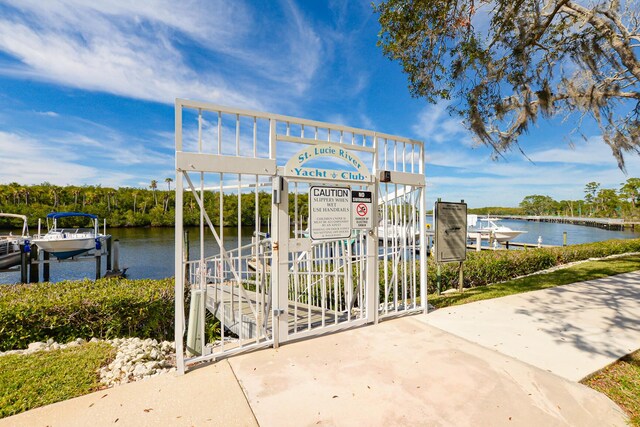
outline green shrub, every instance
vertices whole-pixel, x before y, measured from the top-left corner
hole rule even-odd
[[[624,239],[550,248],[534,248],[521,250],[499,251],[467,252],[467,259],[464,264],[464,287],[470,287],[484,286],[493,283],[507,280],[567,263],[612,255],[634,252],[640,252],[640,239]],[[458,287],[458,263],[449,263],[441,266],[441,290]],[[428,293],[436,292],[436,262],[430,257],[428,263]]]
[[[161,280],[128,280],[106,279],[95,281],[91,280],[0,286],[0,351],[26,347],[30,342],[45,341],[50,338],[60,342],[66,342],[78,338],[108,338],[134,336],[142,338],[173,339],[174,317],[174,280],[170,278]]]
[[[170,278],[159,280],[123,280],[111,279],[75,281],[21,285],[0,285],[0,351],[26,347],[30,342],[45,341],[50,338],[60,342],[66,342],[78,338],[108,338],[132,336],[162,340],[173,340],[174,320],[174,280]],[[469,252],[464,268],[464,287],[475,287],[506,280],[570,262],[596,257],[640,251],[640,239],[627,239],[592,243],[565,247],[501,251]],[[442,290],[458,286],[457,262],[441,265]],[[436,265],[431,257],[428,261],[427,280],[429,293],[434,292],[436,287]],[[211,316],[207,321],[207,334],[210,341],[219,335],[219,325]],[[380,300],[384,301],[384,265],[380,262]],[[409,276],[409,263],[399,266],[398,274]],[[393,300],[395,296],[392,288],[389,292],[389,300]],[[185,300],[185,307],[189,306],[188,291]],[[393,268],[389,268],[388,275],[390,280]],[[419,297],[419,276],[416,285]],[[408,290],[406,298],[412,298]]]

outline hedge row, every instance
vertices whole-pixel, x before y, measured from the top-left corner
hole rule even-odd
[[[78,338],[109,338],[135,336],[142,338],[168,339],[173,341],[174,309],[174,280],[170,278],[161,280],[122,280],[112,279],[72,281],[26,285],[0,285],[0,351],[18,348],[25,348],[30,342],[43,341],[52,338],[58,342],[66,342]]]
[[[468,252],[467,259],[464,264],[464,287],[475,287],[512,279],[516,277],[532,273],[567,263],[612,255],[634,252],[640,252],[640,239],[624,239],[550,248],[537,248],[520,250],[498,251]],[[441,265],[442,290],[458,287],[458,263],[449,263]],[[430,258],[428,262],[428,293],[436,292],[436,265],[434,260]]]
[[[30,342],[43,341],[52,338],[60,343],[79,338],[108,338],[132,336],[173,340],[174,310],[174,282],[172,278],[160,280],[132,280],[104,279],[96,281],[68,281],[27,285],[0,285],[0,351],[26,347]],[[481,286],[531,273],[565,263],[597,257],[640,251],[640,239],[606,241],[565,247],[503,251],[469,252],[465,267],[465,287]],[[442,290],[458,286],[457,264],[444,264],[442,268]],[[434,292],[436,284],[436,265],[430,258],[428,264],[428,292]]]

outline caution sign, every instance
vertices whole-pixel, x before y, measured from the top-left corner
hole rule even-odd
[[[351,189],[343,187],[335,187],[311,186],[309,192],[310,237],[314,240],[320,240],[350,238],[351,234]]]
[[[352,191],[351,200],[351,213],[352,229],[371,229],[373,224],[372,217],[372,191]]]

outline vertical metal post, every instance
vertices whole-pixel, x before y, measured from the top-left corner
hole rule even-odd
[[[438,295],[440,295],[441,291],[441,267],[440,263],[437,263],[437,267],[436,280],[437,289],[436,290]]]
[[[183,337],[184,333],[184,275],[183,252],[183,180],[182,171],[176,169],[175,190],[175,253],[174,257],[175,269],[175,325],[174,334],[176,357],[176,363],[178,374],[184,374],[185,370]],[[182,105],[176,100],[175,111],[175,137],[176,151],[182,151]]]
[[[273,333],[274,341],[274,347],[277,348],[279,344],[287,341],[288,337],[288,247],[289,234],[288,195],[288,184],[287,180],[281,177],[274,177],[273,181],[274,191],[276,191],[276,186],[280,184],[280,199],[278,204],[272,204],[272,225],[273,229],[272,234],[273,243],[272,266],[272,294],[274,317],[273,321],[274,329]]]
[[[37,283],[39,280],[39,276],[38,253],[37,246],[32,244],[31,249],[29,260],[29,283]]]
[[[189,231],[184,229],[183,237],[184,236],[182,244],[183,247],[182,252],[182,260],[185,266],[188,261],[189,261],[190,257],[190,246]],[[185,283],[189,283],[189,270],[185,268],[184,271],[184,277]]]
[[[463,262],[460,262],[459,265],[459,292],[463,292],[464,279],[463,266]]]
[[[372,222],[373,226],[368,235],[366,241],[366,274],[365,287],[366,291],[365,295],[366,313],[367,321],[372,322],[377,324],[379,319],[379,312],[378,308],[380,303],[379,286],[378,249],[378,208],[377,210],[379,193],[378,192],[378,181],[374,173],[374,181],[372,187]]]
[[[426,176],[425,178],[425,185],[420,192],[420,204],[418,212],[420,224],[420,246],[422,250],[427,247],[426,236],[426,215],[427,211],[426,190]],[[427,292],[428,287],[427,278],[427,256],[420,256],[419,262],[420,264],[420,288],[421,304],[425,314],[428,312],[428,299]],[[420,161],[419,170],[420,174],[425,175],[426,162],[425,155],[425,147],[422,143],[420,150],[421,157]]]

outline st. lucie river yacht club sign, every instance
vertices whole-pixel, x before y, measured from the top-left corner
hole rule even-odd
[[[306,147],[294,155],[285,165],[285,175],[292,177],[335,180],[344,181],[371,182],[371,175],[366,165],[357,156],[350,152],[345,147],[338,144],[327,143]],[[302,167],[305,163],[313,159],[321,158],[322,157],[332,157],[340,159],[355,168],[355,170],[343,170],[327,169],[315,167]]]

